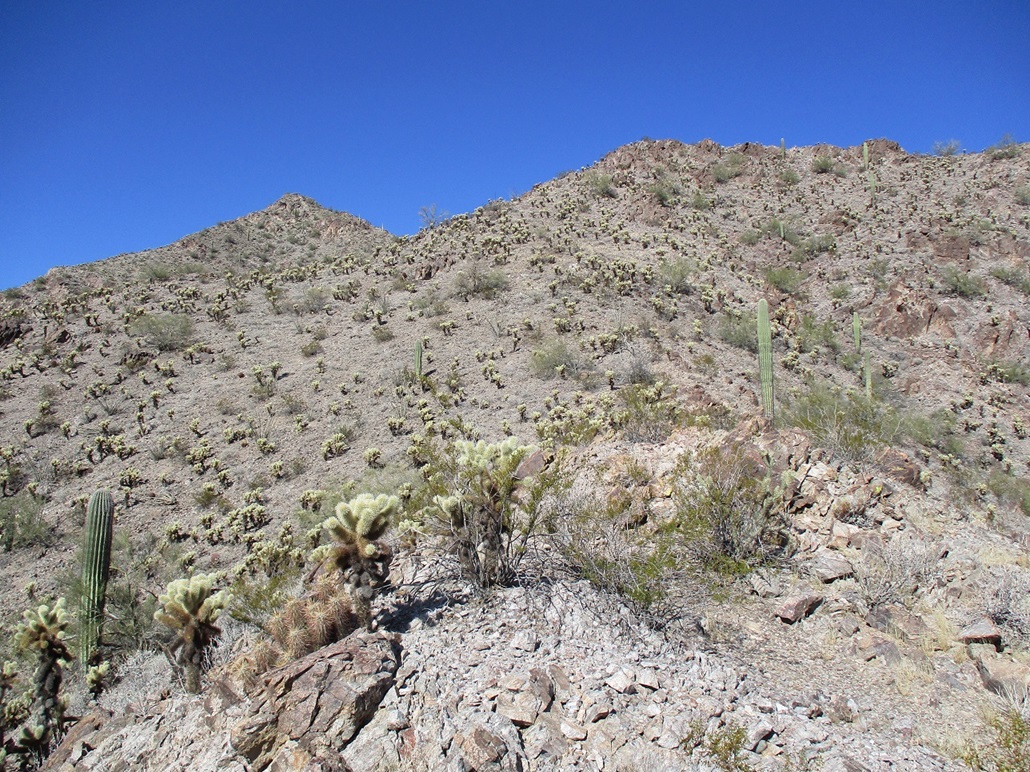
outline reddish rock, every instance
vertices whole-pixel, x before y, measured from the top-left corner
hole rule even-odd
[[[815,593],[807,593],[802,595],[794,596],[786,600],[777,610],[776,615],[783,621],[789,624],[795,623],[813,612],[823,600],[823,596]]]
[[[985,617],[967,626],[960,631],[958,635],[958,640],[963,643],[967,644],[974,643],[985,643],[992,644],[998,649],[1001,644],[1001,632],[990,618]]]

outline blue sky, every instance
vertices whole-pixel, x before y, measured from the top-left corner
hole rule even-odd
[[[0,289],[24,283],[51,268],[163,245],[208,226],[266,207],[285,192],[297,192],[401,234],[419,229],[419,208],[432,203],[451,213],[463,212],[593,162],[613,148],[648,136],[694,142],[708,137],[726,146],[742,142],[851,145],[886,136],[912,152],[929,152],[935,141],[954,139],[976,151],[1008,134],[1030,141],[1030,4],[1026,0],[846,2],[573,2],[524,0],[504,2],[267,2],[263,0],[200,2],[0,0]]]

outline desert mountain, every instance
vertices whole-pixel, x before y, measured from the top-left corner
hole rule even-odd
[[[916,156],[883,139],[852,147],[778,148],[644,140],[615,150],[595,164],[401,238],[296,194],[158,249],[54,271],[0,298],[0,467],[4,629],[15,631],[25,609],[67,596],[74,630],[87,503],[96,489],[115,493],[114,548],[101,653],[110,663],[109,687],[87,700],[79,665],[67,667],[68,714],[87,715],[50,760],[53,768],[314,769],[802,769],[993,769],[998,731],[1030,733],[1021,716],[1030,679],[1030,562],[1027,551],[1030,442],[1030,149],[1010,142],[968,155]],[[393,558],[371,604],[372,624],[308,653],[255,665],[256,654],[293,600],[315,591],[310,552],[328,538],[319,523],[360,493],[392,497],[388,529],[359,543]],[[170,580],[204,574],[233,595],[222,616],[220,645],[206,653],[202,695],[184,694],[157,648],[175,645],[150,617]],[[17,691],[31,685],[34,660],[5,635],[6,659],[21,657]],[[771,367],[759,367],[759,304],[768,305]],[[497,514],[498,533],[470,533],[477,511]],[[8,744],[34,709],[27,707],[6,722]]]

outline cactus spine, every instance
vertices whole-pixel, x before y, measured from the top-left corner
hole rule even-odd
[[[861,333],[862,325],[861,320],[857,312],[853,312],[852,324],[854,343],[855,348],[857,353],[861,353]]]
[[[87,511],[85,542],[82,569],[82,595],[80,605],[80,661],[84,669],[91,665],[101,638],[106,591],[110,567],[114,507],[112,495],[107,491],[95,491],[91,497]]]
[[[773,370],[771,333],[768,304],[764,298],[759,301],[758,308],[757,327],[759,354],[760,377],[764,410],[766,415],[770,420],[774,419],[774,405]]]

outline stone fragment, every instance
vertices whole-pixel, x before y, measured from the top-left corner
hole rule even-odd
[[[813,574],[823,583],[829,583],[839,579],[851,576],[855,572],[852,564],[845,558],[827,549],[820,549],[816,553],[810,567]]]
[[[774,727],[772,723],[769,719],[762,717],[751,726],[747,732],[747,739],[745,745],[747,750],[754,751],[761,741],[766,740],[774,734]]]
[[[1026,666],[1007,657],[995,655],[985,655],[976,658],[975,665],[985,688],[994,693],[1013,701],[1013,704],[1022,704],[1030,693],[1030,670]]]
[[[975,643],[989,643],[1000,649],[1001,641],[1001,632],[991,619],[985,617],[963,628],[958,635],[958,641],[966,644]]]
[[[776,615],[783,621],[789,624],[793,624],[812,613],[823,600],[823,596],[818,594],[810,592],[788,598],[777,610]]]
[[[496,703],[496,710],[498,714],[503,716],[519,727],[527,727],[532,725],[540,712],[541,703],[539,699],[530,693],[523,692],[514,695],[507,693],[503,693],[498,696]]]
[[[883,660],[886,664],[893,665],[900,663],[902,658],[901,652],[895,644],[887,639],[877,635],[866,635],[859,638],[855,644],[855,651],[867,661],[876,658]]]
[[[617,671],[612,675],[606,679],[605,683],[612,689],[621,694],[630,694],[635,693],[635,680],[632,672],[623,668]]]
[[[635,678],[638,685],[642,686],[654,691],[660,689],[660,682],[656,671],[651,668],[641,668],[636,671]]]
[[[560,730],[563,735],[568,738],[575,741],[584,741],[587,737],[587,733],[586,729],[576,724],[566,721],[562,721],[560,725]]]

